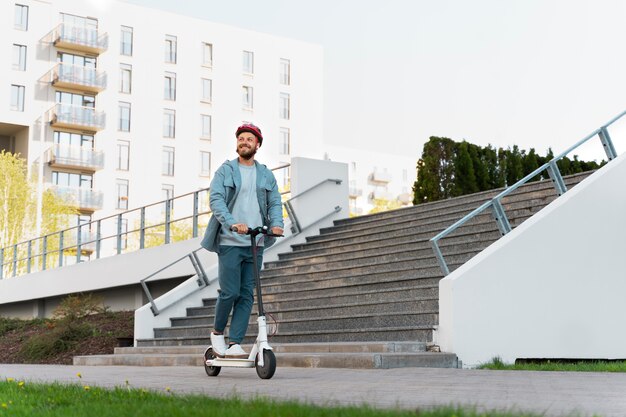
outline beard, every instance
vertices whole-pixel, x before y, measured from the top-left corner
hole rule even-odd
[[[242,158],[246,160],[250,160],[255,155],[257,151],[256,147],[248,147],[244,145],[239,145],[236,150],[237,154]]]

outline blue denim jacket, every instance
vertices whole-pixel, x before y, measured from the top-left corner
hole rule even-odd
[[[210,185],[210,206],[212,215],[200,245],[210,251],[219,253],[220,228],[229,229],[236,222],[231,213],[235,201],[241,186],[241,178],[237,159],[225,162],[217,171]],[[266,166],[255,161],[257,198],[264,226],[273,227],[284,227],[281,197],[278,188],[274,175]],[[275,238],[266,237],[264,241],[264,247],[269,247],[275,243]],[[260,225],[248,225],[254,227]]]

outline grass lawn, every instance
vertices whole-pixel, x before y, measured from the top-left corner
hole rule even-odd
[[[478,369],[503,370],[518,370],[541,371],[559,371],[582,372],[626,372],[626,361],[590,361],[572,362],[548,361],[537,363],[523,363],[509,364],[505,363],[499,358],[494,358],[489,362],[478,366]]]
[[[358,407],[322,407],[290,402],[279,402],[261,398],[252,400],[232,399],[225,400],[196,395],[181,395],[173,394],[166,388],[161,392],[157,392],[121,387],[113,389],[104,389],[77,384],[71,385],[26,383],[8,378],[0,383],[0,416],[31,416],[86,417],[129,416],[164,417],[179,416],[183,417],[202,416],[254,417],[260,416],[275,417],[321,416],[376,417],[390,416],[423,417],[510,417],[517,416],[534,417],[539,415],[504,413],[479,413],[474,410],[448,407],[431,411],[419,410],[380,410],[362,406]]]

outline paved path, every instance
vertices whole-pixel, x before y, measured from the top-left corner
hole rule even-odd
[[[560,416],[573,413],[577,415],[626,416],[626,374],[471,370],[407,368],[382,370],[278,368],[275,376],[270,380],[260,380],[253,369],[223,369],[218,377],[208,378],[202,367],[109,367],[30,365],[0,365],[0,376],[26,380],[71,382],[103,387],[123,386],[127,379],[131,387],[152,389],[161,391],[168,387],[176,393],[201,393],[206,395],[227,397],[234,394],[247,398],[258,395],[278,399],[291,399],[323,405],[369,404],[376,407],[426,408],[439,405],[461,404],[475,406],[480,410],[511,410],[530,411],[549,416]],[[75,376],[79,371],[82,375],[82,381]]]

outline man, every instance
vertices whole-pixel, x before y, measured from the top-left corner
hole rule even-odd
[[[262,144],[263,138],[260,128],[252,124],[243,124],[236,131],[238,158],[224,163],[216,172],[210,186],[210,206],[212,215],[201,244],[204,248],[218,254],[218,276],[220,291],[216,305],[214,329],[211,333],[211,343],[216,356],[230,358],[247,358],[247,354],[240,346],[247,329],[254,299],[254,276],[250,237],[246,235],[249,227],[268,226],[273,234],[283,235],[283,225],[281,197],[273,174],[266,166],[255,161],[255,155]],[[259,242],[258,261],[259,270],[262,264],[263,247],[267,248],[275,242],[275,238],[266,236]],[[224,331],[231,311],[233,311],[229,334],[229,347],[225,344]]]

